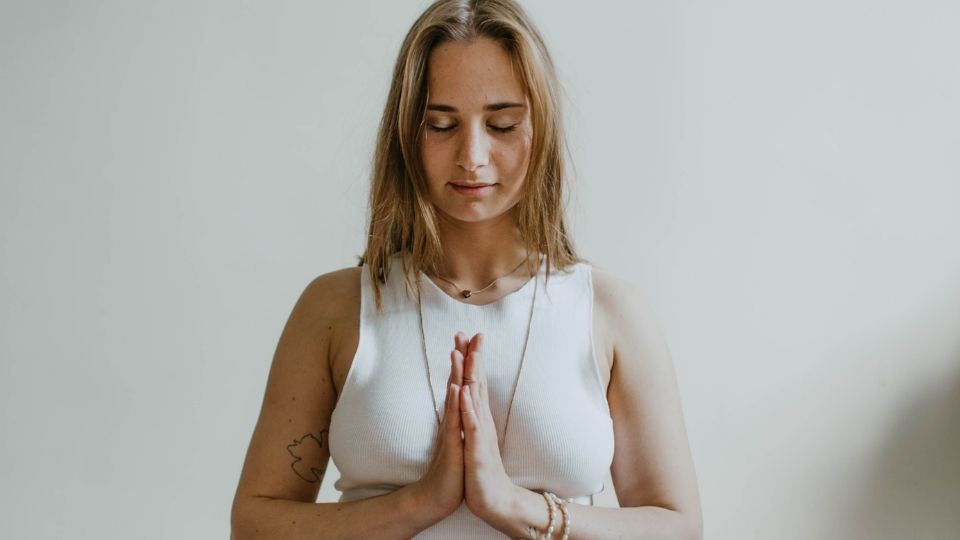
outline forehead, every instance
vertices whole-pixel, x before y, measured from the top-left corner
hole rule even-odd
[[[446,42],[436,47],[431,53],[428,60],[428,89],[431,102],[441,102],[456,106],[477,105],[481,107],[487,103],[507,100],[525,102],[523,84],[511,61],[511,56],[501,44],[488,38],[480,38],[472,41]]]

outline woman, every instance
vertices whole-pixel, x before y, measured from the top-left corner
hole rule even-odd
[[[322,275],[308,285],[292,312],[278,344],[263,404],[233,504],[233,538],[702,538],[698,491],[670,355],[647,303],[629,286],[576,256],[562,217],[563,143],[557,86],[551,59],[538,32],[513,0],[438,0],[415,22],[402,45],[380,130],[373,179],[368,243],[360,266]],[[342,474],[335,485],[343,494],[337,503],[314,503],[330,456]],[[591,506],[610,470],[621,509]]]

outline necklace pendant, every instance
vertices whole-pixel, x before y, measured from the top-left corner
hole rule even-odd
[[[472,295],[471,291],[467,290],[463,290],[461,293],[461,294],[464,298],[468,298]]]

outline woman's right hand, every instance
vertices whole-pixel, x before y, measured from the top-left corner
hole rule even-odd
[[[462,380],[464,359],[468,353],[470,344],[461,331],[455,337],[455,347],[451,352],[451,369],[446,388],[445,406],[440,428],[438,442],[427,470],[415,485],[423,503],[439,514],[441,519],[453,513],[462,503],[464,496],[464,443],[462,437],[462,427],[459,396]]]

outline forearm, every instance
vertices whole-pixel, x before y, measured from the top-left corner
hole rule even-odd
[[[702,540],[702,534],[698,518],[665,508],[656,506],[614,508],[589,506],[567,503],[571,526],[570,540],[597,540],[620,539],[657,540]],[[517,487],[517,494],[505,509],[499,522],[494,526],[511,538],[526,539],[528,527],[532,526],[542,533],[549,524],[549,516],[546,502],[542,494]],[[562,516],[557,508],[554,531],[558,539],[562,533]]]
[[[304,539],[401,539],[411,538],[443,518],[433,513],[432,509],[422,503],[411,486],[406,486],[388,494],[350,502],[338,503],[312,503],[282,499],[274,499],[259,497],[240,500],[234,508],[232,518],[232,540],[276,539],[281,538],[293,540]]]

